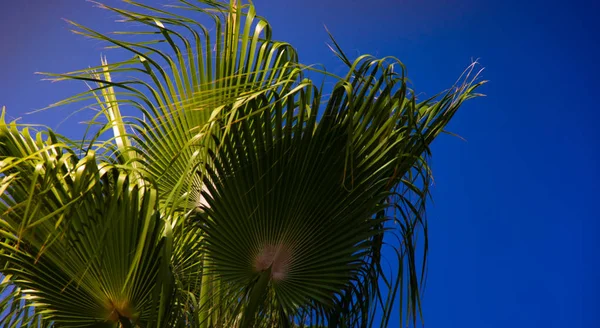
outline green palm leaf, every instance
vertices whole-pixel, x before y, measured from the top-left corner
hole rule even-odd
[[[156,191],[134,174],[107,164],[98,165],[92,150],[80,159],[51,133],[46,138],[39,132],[34,139],[27,129],[19,131],[16,124],[5,124],[3,114],[0,123],[0,148],[1,172],[4,176],[0,188],[3,192],[0,204],[2,231],[0,246],[0,259],[4,274],[26,294],[40,314],[61,326],[82,326],[131,320],[135,322],[157,322],[153,315],[162,285],[169,282],[169,278],[161,275],[161,268],[169,263],[165,258],[164,239],[162,235],[163,222],[158,215]]]
[[[208,187],[204,193],[207,203],[201,224],[206,232],[206,248],[216,274],[235,289],[245,291],[244,287],[255,285],[247,297],[250,304],[264,297],[266,289],[272,288],[275,298],[269,306],[282,310],[289,318],[308,307],[325,316],[328,323],[342,319],[352,326],[365,325],[369,318],[368,311],[361,313],[346,308],[346,312],[339,312],[345,299],[367,298],[350,305],[366,305],[369,300],[365,290],[377,283],[381,272],[369,270],[370,262],[378,252],[385,229],[382,218],[373,216],[387,207],[402,208],[404,197],[390,198],[396,189],[408,189],[424,200],[427,193],[409,180],[412,175],[430,176],[421,156],[464,100],[473,96],[473,92],[479,85],[469,81],[443,95],[438,102],[416,103],[414,96],[409,98],[401,62],[362,57],[352,65],[348,77],[338,82],[322,113],[319,113],[321,94],[317,88],[307,87],[286,98],[285,103],[271,103],[266,96],[247,103],[239,115],[244,116],[268,105],[269,109],[233,125],[229,136],[216,141],[224,147],[218,154],[213,154],[214,166],[205,182]],[[409,292],[409,308],[414,312],[421,307],[418,296],[420,282],[416,275],[415,249],[405,245],[403,258],[412,270],[406,275]],[[405,219],[400,235],[412,246],[416,223],[423,221],[422,212],[415,208]],[[393,73],[394,65],[400,67],[401,73]]]
[[[0,258],[6,295],[1,305],[6,314],[0,321],[6,325],[161,327],[372,327],[379,315],[383,328],[394,311],[404,312],[407,321],[419,317],[428,248],[425,206],[432,177],[428,166],[429,147],[464,101],[479,95],[474,91],[481,85],[471,66],[452,89],[420,102],[408,87],[403,64],[395,58],[379,59],[366,55],[350,61],[333,38],[333,50],[348,67],[346,76],[338,77],[330,96],[303,75],[304,70],[332,75],[298,63],[293,46],[272,40],[270,25],[257,15],[253,6],[232,0],[229,5],[206,0],[194,2],[182,0],[165,10],[130,1],[128,10],[98,5],[117,14],[133,28],[108,36],[71,21],[76,33],[99,40],[130,55],[131,59],[110,64],[103,58],[100,66],[63,74],[46,74],[55,80],[74,80],[87,82],[91,89],[50,107],[91,100],[101,109],[93,120],[102,122],[89,139],[77,143],[47,131],[32,135],[29,128],[0,120]],[[393,273],[385,271],[382,254],[387,247],[398,257]],[[215,25],[213,33],[195,18],[198,13]]]
[[[268,89],[284,90],[297,79],[296,57],[295,50],[286,43],[272,41],[270,27],[266,21],[256,16],[253,5],[240,5],[236,0],[229,6],[207,1],[208,9],[183,0],[174,8],[184,12],[192,12],[187,16],[151,7],[131,1],[126,1],[144,11],[139,12],[98,5],[122,16],[126,22],[144,26],[142,31],[117,33],[117,37],[132,36],[148,40],[134,42],[101,34],[74,22],[76,33],[106,42],[135,56],[130,60],[109,65],[104,59],[101,67],[64,74],[46,74],[56,80],[71,79],[95,82],[99,85],[87,92],[61,102],[56,105],[92,98],[97,99],[109,123],[115,130],[115,140],[121,156],[131,153],[130,145],[143,156],[136,157],[146,171],[158,184],[162,201],[178,202],[181,196],[187,196],[189,203],[183,203],[188,209],[198,206],[201,181],[194,175],[188,174],[204,161],[202,149],[215,146],[203,138],[211,128],[210,122],[233,104]],[[215,23],[214,35],[205,27],[189,17],[192,13],[202,13]],[[136,79],[112,83],[111,74],[135,73]],[[121,115],[123,105],[140,115],[128,118]],[[123,160],[131,160],[133,156],[125,156]],[[129,135],[124,126],[131,127]],[[168,44],[166,51],[162,43]]]

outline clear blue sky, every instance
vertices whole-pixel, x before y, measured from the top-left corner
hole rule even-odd
[[[599,4],[581,1],[371,0],[306,0],[293,2],[269,0],[256,0],[257,11],[272,23],[275,37],[290,42],[297,47],[303,63],[322,63],[335,72],[343,67],[325,45],[327,38],[323,24],[329,28],[349,54],[395,55],[403,60],[416,90],[430,95],[451,85],[473,58],[478,58],[486,69],[483,77],[492,81],[481,90],[489,96],[464,105],[449,129],[466,138],[467,142],[448,136],[440,138],[433,146],[433,166],[435,178],[434,203],[429,210],[430,248],[429,276],[424,302],[426,327],[600,327],[599,240],[599,186],[600,133],[597,127],[600,116],[597,103],[599,67]],[[33,75],[34,71],[62,72],[97,65],[100,52],[104,52],[101,44],[71,34],[62,18],[68,18],[103,31],[115,30],[114,16],[80,0],[0,1],[0,106],[6,105],[9,116],[18,117],[83,90],[84,86],[73,83],[48,83]],[[26,122],[40,122],[55,127],[70,110],[58,109],[24,117]],[[59,127],[59,132],[73,136],[81,135],[83,128],[76,117]]]

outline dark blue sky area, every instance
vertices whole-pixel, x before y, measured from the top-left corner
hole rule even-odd
[[[257,11],[272,23],[275,38],[290,42],[298,48],[302,62],[325,64],[329,70],[340,72],[343,66],[326,47],[325,23],[349,55],[368,53],[380,56],[391,55],[398,57],[407,65],[409,76],[418,92],[431,95],[452,85],[464,68],[477,58],[485,68],[483,78],[492,81],[481,90],[489,96],[465,104],[449,128],[466,140],[443,135],[433,146],[434,200],[429,212],[430,246],[429,273],[424,305],[425,327],[558,327],[600,327],[598,270],[599,230],[599,116],[597,103],[599,67],[599,6],[590,1],[527,1],[371,0],[367,1],[315,0],[295,1],[255,0]],[[74,83],[49,83],[32,74],[36,71],[62,72],[98,65],[101,52],[111,57],[111,52],[102,49],[102,44],[71,34],[68,25],[59,18],[68,18],[103,31],[119,29],[114,16],[85,1],[59,0],[0,1],[0,105],[6,105],[10,117],[18,117],[83,90],[85,86]],[[43,123],[55,127],[73,108],[64,108],[26,116],[23,121]],[[60,127],[58,132],[79,137],[83,131],[76,116]]]

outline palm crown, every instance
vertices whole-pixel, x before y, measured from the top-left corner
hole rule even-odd
[[[100,5],[142,28],[107,36],[72,22],[76,33],[100,40],[132,54],[129,60],[112,64],[103,59],[100,67],[62,74],[47,74],[51,79],[85,81],[91,89],[54,105],[92,100],[100,107],[96,120],[104,122],[88,141],[74,142],[47,129],[38,132],[5,119],[3,110],[0,122],[0,214],[2,282],[2,326],[61,327],[360,327],[386,324],[395,308],[405,312],[408,320],[418,317],[427,250],[427,229],[424,210],[431,176],[427,165],[428,147],[465,100],[478,96],[474,91],[481,84],[471,66],[454,87],[435,97],[419,102],[407,85],[404,66],[397,59],[362,56],[351,62],[333,40],[333,50],[348,67],[347,76],[338,76],[329,96],[305,74],[307,70],[326,75],[333,75],[301,64],[292,45],[272,40],[270,25],[256,14],[251,4],[182,0],[165,10],[126,0],[137,9],[125,10]],[[386,246],[396,254],[397,273],[392,274],[382,269],[382,249]],[[213,19],[213,32],[195,20],[194,13]],[[112,80],[118,75],[134,76],[121,81]]]

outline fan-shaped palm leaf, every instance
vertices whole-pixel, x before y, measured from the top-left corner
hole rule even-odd
[[[130,60],[109,64],[104,58],[100,67],[63,74],[48,74],[52,79],[90,82],[90,90],[54,105],[95,99],[106,122],[89,141],[77,144],[48,132],[32,137],[27,129],[19,130],[15,123],[0,122],[1,255],[6,291],[12,296],[4,301],[5,323],[28,322],[60,326],[221,327],[370,327],[378,314],[384,327],[394,308],[406,309],[409,319],[418,317],[427,251],[427,229],[424,210],[429,187],[428,146],[442,131],[463,101],[476,96],[475,89],[483,83],[468,75],[447,93],[419,102],[406,84],[405,69],[397,59],[362,56],[351,62],[334,41],[334,50],[348,66],[348,75],[338,78],[329,98],[301,73],[310,67],[299,64],[292,46],[272,40],[269,24],[256,15],[253,5],[234,0],[228,5],[207,0],[195,2],[183,0],[165,10],[130,1],[130,10],[98,5],[121,15],[132,29],[109,36],[72,22],[77,33],[100,40],[133,56]],[[397,253],[397,274],[382,270],[382,253],[385,246]],[[192,15],[200,13],[214,24],[214,34]]]
[[[168,267],[170,258],[165,250],[162,230],[164,223],[158,216],[156,191],[136,175],[107,164],[97,164],[93,150],[80,159],[51,132],[46,138],[39,132],[34,139],[27,128],[20,131],[15,123],[5,124],[4,113],[0,119],[0,137],[1,171],[4,176],[0,188],[2,192],[0,204],[2,237],[0,258],[5,278],[19,286],[40,314],[59,325],[77,327],[128,321],[156,323],[156,303],[164,285],[171,282],[163,267]]]
[[[114,131],[120,156],[128,154],[130,144],[141,154],[136,160],[143,162],[143,167],[158,183],[162,201],[177,202],[182,195],[188,196],[192,207],[198,206],[201,183],[195,175],[188,173],[203,161],[201,148],[212,146],[203,137],[209,132],[211,119],[232,105],[267,89],[286,90],[298,77],[295,49],[285,43],[272,41],[270,27],[265,20],[256,16],[253,6],[232,2],[230,6],[208,1],[209,9],[183,0],[175,8],[183,12],[200,13],[211,19],[215,26],[215,35],[194,19],[173,11],[166,11],[131,1],[125,1],[146,12],[119,9],[99,4],[99,6],[117,13],[134,26],[144,26],[143,30],[117,33],[117,36],[134,35],[148,40],[134,42],[104,35],[73,22],[76,33],[103,41],[130,52],[134,57],[130,60],[109,65],[104,59],[101,67],[64,74],[47,74],[57,80],[74,79],[95,82],[99,85],[90,91],[68,99],[57,104],[63,104],[92,97],[96,98]],[[135,79],[113,83],[110,74],[135,73]],[[123,105],[141,114],[127,120],[120,112]],[[130,136],[124,129],[126,125],[132,128]],[[125,156],[122,160],[132,160],[131,156]]]
[[[343,320],[350,326],[365,326],[369,319],[368,313],[349,311],[339,312],[345,298],[354,299],[364,297],[364,289],[377,282],[382,272],[367,270],[378,251],[385,228],[382,217],[374,215],[390,206],[403,208],[402,196],[393,201],[394,189],[409,188],[423,200],[427,194],[406,178],[412,174],[429,175],[421,157],[432,141],[464,100],[473,96],[473,90],[479,85],[468,81],[446,94],[436,103],[426,102],[417,104],[414,97],[409,97],[401,62],[362,57],[350,67],[351,74],[336,85],[323,111],[319,113],[321,94],[317,88],[299,89],[293,98],[288,96],[285,103],[271,103],[266,96],[247,103],[239,116],[269,105],[269,110],[233,124],[230,135],[217,141],[224,149],[214,156],[215,167],[205,181],[208,187],[204,194],[207,200],[205,216],[201,222],[206,232],[207,253],[217,275],[231,284],[231,288],[243,291],[245,286],[255,285],[247,297],[251,304],[265,297],[267,289],[272,288],[275,296],[269,306],[282,311],[288,317],[296,317],[308,307],[325,316],[325,323]],[[419,309],[419,280],[416,274],[413,248],[405,259],[413,271],[407,275],[411,310]],[[407,217],[401,234],[407,243],[415,234],[415,223],[423,220],[421,212],[415,209]],[[393,73],[394,64],[401,72]]]

